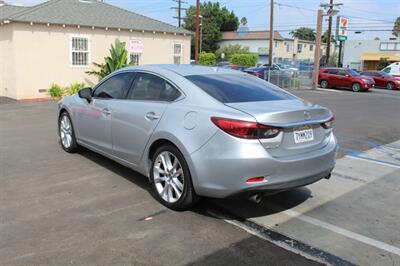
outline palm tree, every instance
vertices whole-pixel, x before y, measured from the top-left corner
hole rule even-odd
[[[114,45],[111,45],[110,56],[104,57],[104,63],[97,63],[93,62],[93,65],[99,69],[97,70],[93,70],[85,72],[90,75],[96,75],[100,80],[109,74],[117,70],[125,67],[134,65],[133,61],[128,63],[128,52],[125,47],[125,42],[122,42],[118,39],[116,39]]]

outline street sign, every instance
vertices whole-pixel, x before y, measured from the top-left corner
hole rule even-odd
[[[343,41],[347,40],[348,36],[347,27],[348,29],[348,18],[338,16],[337,19],[337,38],[339,41]]]

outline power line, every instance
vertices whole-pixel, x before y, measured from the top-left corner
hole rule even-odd
[[[179,5],[176,7],[171,7],[171,9],[173,9],[177,12],[177,16],[174,16],[173,18],[178,20],[178,27],[181,27],[181,22],[183,18],[182,19],[181,14],[182,10],[187,10],[187,8],[182,7],[182,4],[187,4],[187,2],[182,0],[171,0],[177,3]]]

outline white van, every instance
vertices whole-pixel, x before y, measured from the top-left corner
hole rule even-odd
[[[383,71],[394,76],[400,77],[400,62],[397,62],[393,63],[381,70]]]

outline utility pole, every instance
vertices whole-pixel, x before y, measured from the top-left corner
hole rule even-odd
[[[200,16],[200,0],[196,0],[196,25],[195,42],[195,60],[196,64],[198,64],[199,56],[199,38]]]
[[[274,5],[274,1],[272,0],[270,0],[270,20],[269,37],[269,67],[272,68],[273,56],[273,43],[274,39],[273,24]],[[269,70],[268,72],[270,72]]]
[[[321,43],[322,29],[323,11],[324,10],[320,9],[318,11],[316,37],[316,44],[314,58],[313,87],[314,91],[318,86],[318,79],[320,63],[321,51]]]
[[[327,39],[326,42],[327,47],[326,48],[326,64],[329,64],[330,51],[331,41],[332,23],[332,16],[329,16],[328,21]],[[329,9],[329,11],[327,12],[332,12],[333,8],[333,0],[330,0]]]
[[[203,34],[203,17],[202,15],[198,16],[200,17],[200,29],[199,44],[199,50],[200,54],[202,52],[202,48]]]
[[[186,10],[188,8],[184,8],[183,9],[182,4],[186,4],[188,2],[181,0],[173,0],[173,1],[178,3],[178,7],[173,7],[170,9],[174,9],[176,11],[177,15],[178,16],[174,16],[173,18],[178,20],[178,27],[181,27],[181,22],[183,18],[182,19],[181,12],[182,10]]]

